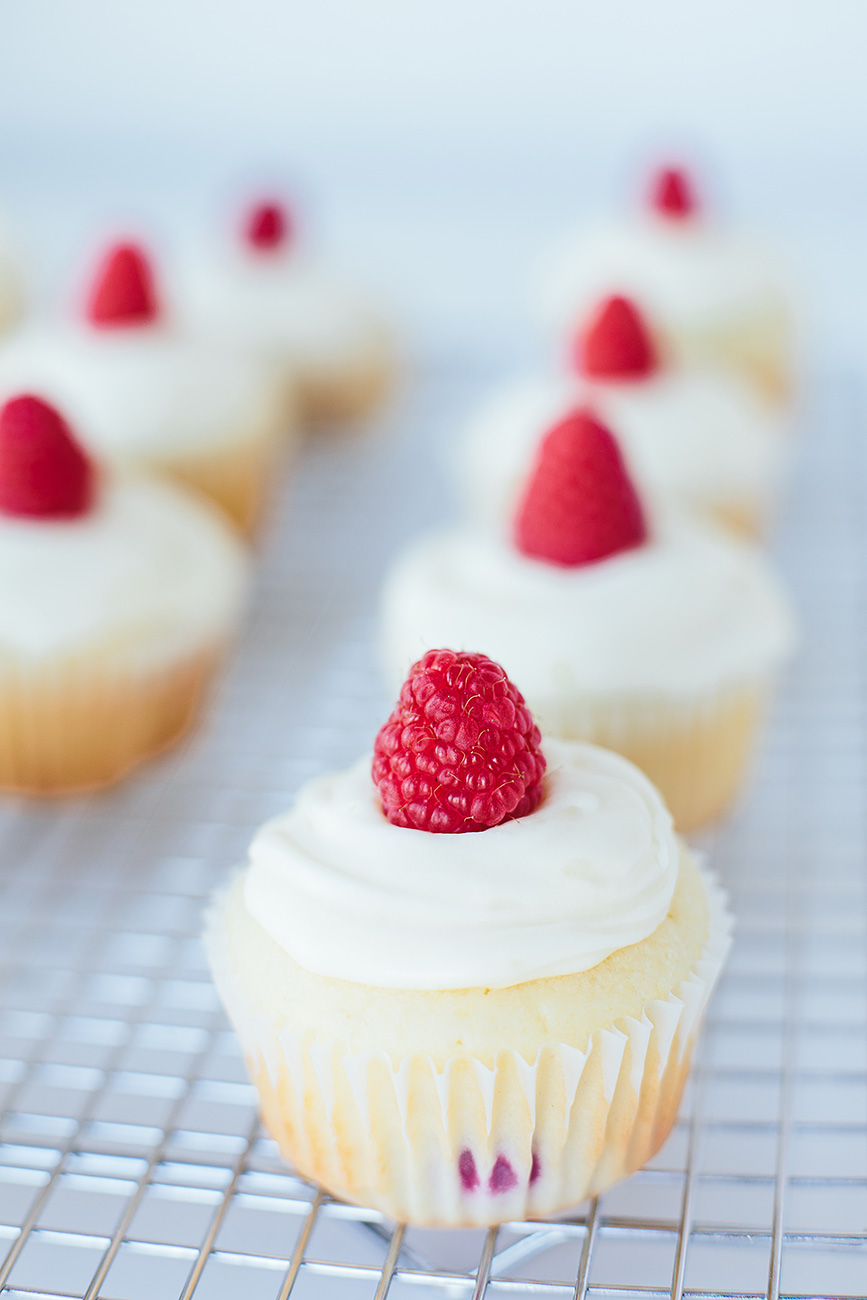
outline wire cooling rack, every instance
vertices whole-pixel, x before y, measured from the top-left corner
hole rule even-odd
[[[748,803],[707,848],[733,896],[740,927],[681,1113],[670,1140],[647,1168],[561,1222],[505,1225],[497,1231],[403,1231],[374,1212],[336,1203],[289,1170],[257,1127],[255,1098],[210,982],[198,940],[202,903],[244,852],[254,827],[284,807],[301,780],[363,752],[387,710],[375,668],[372,613],[379,574],[394,545],[438,514],[444,499],[435,470],[437,445],[481,378],[446,367],[427,377],[418,410],[405,413],[413,437],[328,438],[308,447],[265,545],[251,625],[206,734],[112,795],[65,805],[3,805],[0,916],[0,1295],[121,1300],[374,1300],[429,1296],[460,1300],[487,1295],[661,1297],[863,1296],[867,1290],[867,956],[865,705],[867,678],[867,471],[861,389],[839,377],[823,387],[801,452],[777,550],[797,595],[806,632],[803,651],[784,683]]]

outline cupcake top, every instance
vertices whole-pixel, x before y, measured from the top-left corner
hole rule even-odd
[[[398,679],[423,644],[484,645],[509,662],[535,706],[560,694],[654,692],[683,697],[752,679],[772,669],[789,650],[793,635],[788,603],[760,551],[688,516],[666,513],[648,520],[609,432],[589,412],[578,411],[554,427],[544,439],[509,540],[469,526],[442,529],[412,545],[387,578],[383,601],[384,643],[390,669]]]
[[[0,416],[0,660],[33,665],[44,658],[78,655],[126,644],[131,662],[153,668],[226,636],[241,612],[248,570],[243,550],[215,509],[161,482],[99,476],[58,412],[39,399],[28,395],[6,402]]]
[[[269,200],[251,207],[235,240],[222,246],[191,248],[181,272],[185,290],[183,306],[196,328],[219,339],[229,340],[276,360],[293,360],[316,366],[355,360],[360,345],[366,344],[370,330],[379,330],[379,322],[361,294],[339,277],[313,259],[301,246],[287,205]]]
[[[670,497],[700,508],[745,497],[761,504],[775,483],[785,443],[781,421],[736,377],[716,371],[679,368],[667,363],[657,349],[640,348],[636,342],[651,335],[635,304],[619,296],[598,303],[576,343],[573,373],[521,381],[496,394],[471,421],[454,452],[454,474],[474,516],[491,521],[510,519],[545,432],[574,409],[589,405],[616,431],[637,482],[653,496]]]
[[[273,381],[260,361],[242,352],[185,334],[172,324],[158,300],[150,262],[141,248],[120,244],[109,251],[93,285],[86,311],[76,319],[26,326],[0,345],[0,402],[21,391],[37,391],[64,410],[97,454],[108,459],[177,457],[233,442],[241,432],[264,430],[274,422],[277,398]]]
[[[665,168],[654,176],[648,201],[642,211],[619,220],[607,220],[570,234],[552,254],[538,284],[538,303],[547,321],[559,328],[569,329],[604,295],[613,292],[628,294],[654,317],[676,327],[700,327],[726,317],[779,308],[786,303],[785,278],[775,258],[760,242],[723,226],[701,211],[688,176],[682,169]]]
[[[496,663],[479,654],[431,650],[412,668],[397,707],[378,737],[371,779],[371,759],[306,784],[290,812],[269,822],[254,839],[244,888],[247,909],[298,964],[318,974],[383,987],[423,989],[495,988],[589,969],[616,950],[646,938],[665,917],[676,885],[679,853],[670,817],[651,783],[626,760],[590,745],[541,739],[519,693]]]

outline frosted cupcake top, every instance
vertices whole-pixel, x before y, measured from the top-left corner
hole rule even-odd
[[[540,270],[536,296],[543,316],[558,329],[568,328],[587,313],[594,301],[609,293],[628,294],[662,323],[675,328],[703,328],[734,318],[786,309],[788,296],[785,277],[778,263],[760,242],[723,226],[702,213],[688,173],[679,168],[663,168],[654,174],[644,210],[618,220],[601,221],[567,236]]]
[[[265,825],[253,841],[244,888],[247,909],[298,964],[318,974],[383,987],[431,990],[505,986],[589,969],[618,949],[640,941],[653,932],[667,913],[677,879],[678,847],[668,812],[651,783],[627,760],[589,744],[543,740],[547,765],[544,798],[534,812],[473,834],[434,834],[393,824],[384,816],[366,757],[347,771],[318,778],[304,786],[290,811]]]
[[[618,222],[601,222],[572,233],[552,252],[540,272],[537,288],[538,305],[545,319],[557,327],[568,328],[602,296],[613,291],[629,294],[660,321],[699,327],[721,317],[779,307],[786,303],[785,278],[776,260],[759,242],[700,218],[680,224],[650,213]]]
[[[181,308],[195,327],[215,338],[235,342],[260,354],[316,366],[353,361],[380,323],[362,295],[335,273],[326,269],[297,244],[288,213],[282,205],[266,204],[252,210],[242,237],[231,243],[191,247],[180,272],[184,290]]]
[[[104,477],[78,442],[62,414],[35,394],[19,394],[0,408],[0,665],[26,668],[45,659],[65,659],[71,668],[77,657],[99,656],[124,657],[130,665],[153,667],[223,639],[238,617],[246,583],[247,562],[241,545],[214,508],[174,488],[144,479],[127,481]]]
[[[232,443],[241,437],[273,428],[279,397],[273,376],[262,362],[240,351],[185,334],[173,324],[160,303],[150,262],[143,249],[134,244],[119,244],[109,249],[92,285],[90,296],[73,318],[25,327],[0,345],[0,403],[21,392],[38,392],[62,410],[98,455],[107,459],[176,457]]]
[[[42,659],[124,648],[131,662],[153,668],[220,641],[232,630],[241,613],[247,583],[247,563],[243,549],[215,510],[169,485],[143,480],[102,480],[93,506],[73,519],[26,518],[0,514],[0,659],[35,665]]]
[[[588,404],[616,431],[637,482],[653,496],[677,499],[701,508],[744,498],[762,504],[775,485],[786,443],[779,421],[736,379],[710,372],[666,370],[638,383],[592,381],[575,376],[528,379],[511,385],[490,399],[471,421],[452,451],[453,474],[474,517],[492,522],[510,521],[543,434],[572,408]]]
[[[441,643],[461,647],[484,644],[493,656],[509,664],[532,706],[565,694],[653,692],[684,698],[751,680],[772,670],[791,648],[794,633],[787,600],[764,558],[755,548],[689,518],[669,515],[655,521],[648,541],[594,563],[565,568],[523,555],[506,541],[469,527],[445,528],[414,543],[390,572],[383,594],[383,643],[389,670],[397,682],[424,646]]]
[[[270,377],[259,361],[236,350],[189,338],[165,324],[124,331],[95,331],[84,322],[28,326],[0,344],[0,402],[20,391],[38,391],[65,411],[95,453],[108,459],[174,457],[234,443],[240,436],[266,429],[274,421],[276,394]]]

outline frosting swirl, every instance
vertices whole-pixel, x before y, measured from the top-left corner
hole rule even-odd
[[[376,986],[412,989],[496,988],[590,969],[613,952],[649,936],[667,914],[677,879],[678,848],[670,816],[652,784],[627,760],[591,745],[547,739],[543,744],[548,761],[545,801],[533,814],[472,835],[439,835],[393,826],[382,813],[366,757],[346,771],[321,777],[303,787],[292,810],[266,824],[254,839],[243,893],[248,911],[299,965],[318,974]]]
[[[267,356],[289,356],[299,363],[313,366],[351,363],[366,346],[372,333],[379,333],[380,324],[360,293],[335,275],[292,250],[276,254],[251,254],[245,250],[219,253],[215,249],[210,258],[199,251],[190,254],[182,271],[185,288],[183,308],[195,328],[208,335]]]
[[[599,299],[614,291],[636,298],[657,321],[686,329],[746,313],[785,310],[788,304],[785,276],[774,257],[760,242],[707,221],[673,222],[651,216],[593,225],[567,236],[540,269],[536,295],[543,317],[556,327],[567,328],[583,318]]]
[[[0,346],[0,401],[24,391],[36,391],[62,410],[85,442],[104,458],[119,460],[155,457],[173,458],[230,445],[249,432],[275,425],[278,392],[267,366],[250,355],[189,337],[166,326],[99,331],[77,324],[35,325],[21,330]]]
[[[29,665],[57,655],[89,654],[109,642],[116,652],[148,667],[174,661],[178,656],[224,638],[232,630],[242,610],[248,576],[246,552],[220,514],[207,503],[164,483],[110,478],[103,482],[94,509],[70,521],[0,516],[0,661]]]
[[[504,541],[469,527],[445,529],[419,539],[399,560],[386,581],[383,600],[384,648],[394,681],[402,681],[407,668],[429,645],[448,645],[458,649],[484,645],[491,656],[506,665],[534,712],[543,719],[550,700],[570,696],[651,691],[681,700],[764,677],[788,653],[793,641],[792,618],[783,592],[759,550],[689,518],[667,515],[653,522],[651,541],[595,564],[565,568],[527,558]]]
[[[453,451],[454,474],[475,515],[493,522],[511,521],[522,486],[529,476],[542,436],[574,407],[587,405],[610,427],[620,442],[638,483],[648,492],[702,509],[746,500],[762,509],[772,495],[786,450],[780,422],[738,380],[709,372],[675,371],[638,383],[589,383],[578,378],[545,378],[514,383],[491,398],[472,420]]]

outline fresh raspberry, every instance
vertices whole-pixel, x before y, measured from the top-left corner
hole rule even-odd
[[[621,296],[612,296],[605,300],[591,319],[588,326],[576,341],[574,360],[577,369],[592,378],[626,380],[650,378],[658,368],[659,363],[652,339],[642,316],[633,301]]]
[[[251,209],[247,217],[244,228],[244,238],[250,248],[258,252],[272,252],[284,247],[291,239],[293,231],[290,215],[284,206],[276,202],[262,202]]]
[[[133,244],[118,244],[108,251],[97,273],[87,309],[87,317],[94,325],[111,327],[144,325],[155,321],[160,313],[149,259],[143,249]]]
[[[429,651],[411,668],[397,704],[375,740],[372,773],[387,819],[395,825],[437,833],[479,832],[531,812],[540,804],[546,761],[540,749],[540,733],[521,695],[500,666],[483,654],[442,649]]]
[[[697,200],[689,177],[684,169],[673,167],[659,169],[652,179],[650,189],[650,206],[658,215],[675,220],[686,220],[696,215],[698,208]]]
[[[648,536],[642,507],[614,437],[588,410],[576,410],[552,428],[542,440],[537,460],[516,518],[515,539],[518,549],[527,556],[567,567],[588,564],[642,544]]]
[[[8,515],[60,519],[77,517],[87,512],[92,504],[95,488],[95,476],[92,463],[75,439],[65,421],[55,409],[36,396],[22,395],[7,402],[0,411],[0,512]]]

